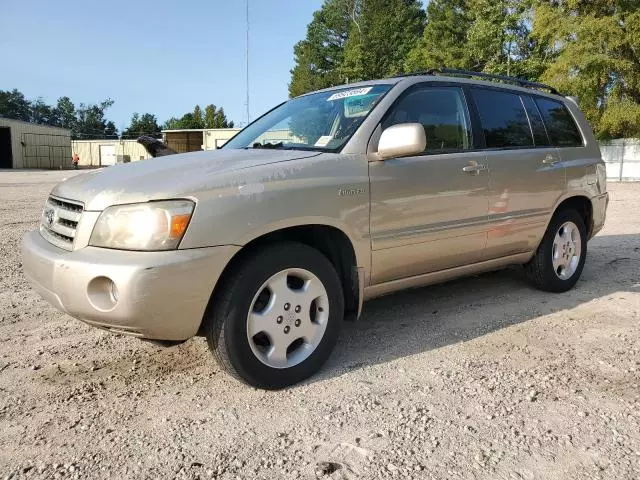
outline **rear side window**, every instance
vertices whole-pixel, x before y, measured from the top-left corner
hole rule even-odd
[[[487,148],[506,148],[533,147],[534,143],[527,116],[519,95],[503,91],[473,88],[472,93],[480,118]]]
[[[579,130],[567,108],[560,102],[545,98],[537,97],[536,102],[543,117],[550,140],[553,146],[560,147],[575,147],[583,145],[583,140]]]
[[[447,152],[471,148],[471,136],[470,121],[463,92],[459,87],[433,87],[429,86],[415,89],[401,98],[397,104],[393,106],[382,123],[383,129],[402,123],[420,123],[424,126],[427,142],[426,153]]]
[[[533,134],[535,145],[537,147],[541,147],[550,146],[550,144],[543,120],[539,111],[532,97],[528,96],[521,96],[522,100],[528,116]]]

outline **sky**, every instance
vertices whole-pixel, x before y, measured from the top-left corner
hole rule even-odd
[[[180,117],[198,104],[203,108],[210,103],[223,107],[228,117],[238,125],[246,122],[246,22],[245,0],[146,1],[140,0],[97,2],[90,0],[3,0],[0,18],[0,90],[19,89],[30,100],[41,96],[49,105],[65,94],[76,103],[97,103],[109,97],[116,102],[106,113],[107,118],[114,121],[120,131],[126,128],[133,112],[155,114],[160,124],[172,116]],[[294,44],[303,38],[314,11],[321,6],[323,0],[249,0],[250,34],[250,115],[253,119],[287,98]]]

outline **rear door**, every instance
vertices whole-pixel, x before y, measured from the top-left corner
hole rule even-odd
[[[582,135],[573,116],[563,103],[546,97],[537,96],[533,99],[544,121],[551,144],[557,148],[567,175],[567,187],[583,185],[585,175],[589,178],[585,181],[595,183],[597,176],[597,165],[601,158],[600,153],[597,148],[593,149],[587,148]]]
[[[528,252],[536,248],[544,233],[549,215],[566,187],[565,170],[556,148],[551,145],[540,114],[531,96],[517,91],[487,87],[472,87],[470,91],[481,126],[490,176],[488,195],[489,206],[487,247],[486,254],[489,259]]]
[[[483,260],[486,237],[488,172],[485,163],[485,152],[475,151],[466,97],[462,88],[453,84],[438,85],[431,83],[410,87],[392,106],[382,122],[382,130],[400,123],[420,123],[424,126],[427,140],[426,150],[419,155],[369,163],[371,205],[370,222],[372,253],[372,283],[379,283],[473,263]]]

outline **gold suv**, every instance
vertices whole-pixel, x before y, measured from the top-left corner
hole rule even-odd
[[[343,318],[357,318],[365,300],[409,287],[416,287],[516,264],[524,265],[535,287],[558,293],[574,287],[584,267],[588,240],[603,227],[608,200],[605,167],[594,135],[575,101],[542,84],[470,72],[446,70],[346,85],[300,96],[277,106],[241,131],[220,150],[173,155],[117,166],[73,177],[55,186],[47,201],[39,230],[23,238],[24,271],[41,295],[59,309],[87,323],[110,331],[171,343],[203,334],[220,366],[247,383],[266,389],[282,388],[310,376],[325,362],[335,345]]]

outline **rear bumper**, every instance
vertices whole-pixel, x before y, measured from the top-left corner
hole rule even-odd
[[[240,247],[226,246],[163,252],[133,252],[87,247],[74,251],[66,251],[52,245],[42,238],[39,232],[31,232],[24,237],[22,247],[23,266],[25,274],[39,294],[54,306],[71,316],[98,327],[146,338],[162,340],[183,340],[195,335],[199,328],[212,291],[225,266]],[[114,283],[117,293],[113,296],[110,282]]]
[[[592,226],[590,234],[590,238],[596,235],[604,226],[606,218],[606,211],[608,206],[609,200],[609,193],[605,193],[594,197],[591,199],[593,210]]]

